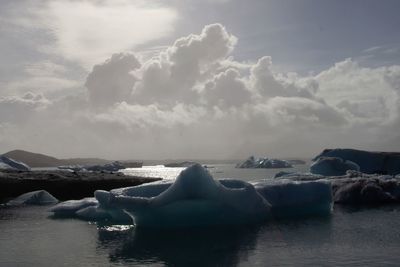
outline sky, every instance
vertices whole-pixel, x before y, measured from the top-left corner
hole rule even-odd
[[[101,0],[17,1],[5,0],[0,2],[0,152],[22,149],[64,158],[73,157],[100,157],[110,159],[240,159],[251,155],[273,157],[311,157],[325,148],[348,147],[370,150],[400,151],[400,37],[398,33],[400,2],[395,0],[372,1],[368,0],[259,0],[243,1],[229,0],[109,1]]]

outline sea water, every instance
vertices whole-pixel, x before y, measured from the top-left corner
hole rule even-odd
[[[272,179],[276,173],[281,171],[292,172],[309,172],[309,166],[304,164],[305,165],[296,165],[292,168],[272,169],[264,169],[260,168],[254,169],[247,169],[235,168],[235,164],[214,164],[210,165],[206,164],[208,170],[214,178],[228,178],[241,179],[247,181],[259,181],[265,179]],[[177,168],[165,167],[162,165],[155,165],[153,166],[144,166],[141,168],[128,168],[121,171],[127,175],[130,175],[144,177],[159,177],[165,179],[175,179],[184,168]]]
[[[325,217],[312,217],[294,220],[271,221],[258,225],[235,227],[168,230],[155,230],[137,229],[133,226],[121,225],[104,225],[89,223],[75,219],[51,219],[46,207],[30,206],[15,208],[0,207],[0,266],[350,266],[398,266],[400,259],[400,206],[389,206],[378,208],[347,208],[336,205],[331,216]],[[245,178],[249,180],[257,180],[273,176],[273,170],[240,170],[227,166],[209,169],[217,177]],[[149,167],[154,175],[154,167]]]

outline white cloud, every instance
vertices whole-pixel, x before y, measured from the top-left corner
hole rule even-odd
[[[350,59],[337,63],[329,69],[321,72],[315,78],[319,85],[319,89],[316,95],[326,100],[328,104],[348,111],[355,118],[363,118],[368,121],[373,120],[377,123],[393,120],[398,114],[398,102],[399,96],[396,90],[396,82],[392,82],[399,79],[400,75],[399,66],[372,68],[361,67],[358,63]]]
[[[180,38],[151,58],[141,59],[129,53],[114,54],[109,59],[93,68],[86,81],[87,95],[79,91],[73,96],[51,99],[33,94],[20,97],[16,96],[1,99],[0,125],[0,147],[8,147],[19,142],[36,151],[50,143],[57,153],[68,155],[92,155],[118,158],[225,157],[238,158],[253,154],[276,156],[310,156],[327,146],[371,148],[387,148],[383,140],[398,140],[399,134],[394,129],[400,125],[400,66],[390,66],[375,68],[361,67],[357,61],[347,59],[316,75],[301,76],[295,73],[279,73],[275,71],[270,57],[262,57],[256,62],[236,62],[231,54],[238,40],[220,24],[207,25],[200,33]],[[28,74],[47,77],[51,75],[62,76],[63,68],[49,62],[27,68]],[[399,144],[393,144],[392,149],[400,149]]]
[[[103,64],[95,65],[92,71],[87,77],[85,85],[88,89],[90,103],[95,106],[106,107],[115,103],[123,101],[129,98],[136,80],[135,76],[131,72],[141,66],[141,65],[137,58],[133,55],[120,53],[121,54],[114,54],[110,59],[106,60]]]
[[[37,94],[30,92],[28,92],[21,96],[16,96],[0,97],[0,123],[19,123],[27,121],[37,114],[36,113],[44,110],[52,103],[41,94]]]
[[[11,96],[17,94],[24,94],[28,92],[33,92],[38,94],[51,95],[65,95],[67,90],[72,91],[72,89],[82,88],[82,82],[75,79],[68,78],[68,69],[64,66],[48,60],[25,64],[21,69],[22,74],[19,74],[14,80],[4,83],[1,95],[7,95]]]
[[[76,62],[89,69],[95,64],[104,60],[116,52],[130,51],[136,46],[151,41],[165,37],[173,31],[173,26],[178,16],[176,11],[172,8],[162,6],[160,2],[132,1],[127,0],[109,1],[85,0],[77,1],[62,0],[58,1],[45,1],[38,3],[34,1],[26,1],[20,7],[16,2],[17,8],[9,11],[15,16],[11,16],[6,20],[11,24],[35,30],[45,30],[50,41],[37,48],[43,53],[49,53]]]

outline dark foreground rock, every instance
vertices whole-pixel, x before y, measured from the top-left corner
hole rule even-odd
[[[121,173],[91,172],[48,171],[20,171],[2,170],[0,173],[0,201],[3,202],[7,199],[16,197],[27,192],[38,190],[45,190],[60,200],[76,199],[80,199],[85,197],[92,196],[95,190],[110,190],[116,188],[133,186],[162,179],[160,178],[149,178],[130,176],[125,175]]]

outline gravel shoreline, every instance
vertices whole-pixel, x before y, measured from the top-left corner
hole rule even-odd
[[[6,200],[20,195],[27,192],[38,190],[46,190],[60,200],[79,199],[92,196],[95,190],[110,190],[116,188],[139,185],[145,183],[161,180],[163,178],[150,178],[134,176],[129,176],[119,172],[74,172],[58,170],[52,171],[20,171],[0,170],[0,203]]]

